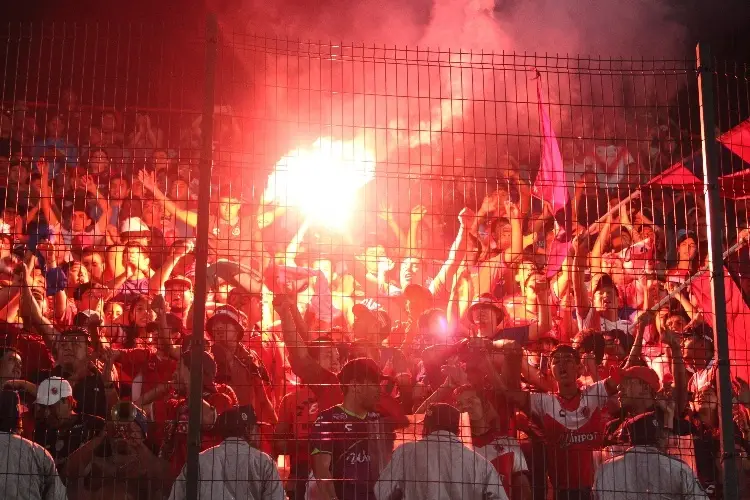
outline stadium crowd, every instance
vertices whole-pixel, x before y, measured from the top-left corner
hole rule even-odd
[[[651,308],[703,265],[707,244],[702,202],[692,195],[648,193],[612,212],[615,192],[598,184],[595,171],[582,171],[571,197],[569,216],[562,224],[516,170],[500,170],[496,185],[476,204],[448,217],[436,207],[415,206],[406,218],[385,207],[373,215],[386,230],[365,244],[340,244],[306,220],[282,243],[276,227],[291,208],[247,202],[229,165],[214,168],[204,343],[192,339],[195,279],[197,164],[184,152],[200,145],[200,120],[182,130],[175,149],[154,116],[140,113],[128,121],[119,112],[81,107],[74,92],[65,91],[58,107],[39,110],[19,107],[0,115],[0,172],[6,185],[0,227],[0,377],[2,388],[0,487],[8,499],[185,499],[189,395],[202,392],[199,493],[201,499],[538,499],[723,498],[714,336],[690,287],[655,311]],[[750,386],[738,379],[735,386],[735,435],[740,478],[750,469]],[[190,392],[191,358],[200,347],[203,388]],[[215,135],[229,142],[239,126],[230,119],[217,124]],[[739,270],[748,259],[746,250],[732,259]]]

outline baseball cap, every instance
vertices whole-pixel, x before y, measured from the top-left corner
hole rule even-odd
[[[647,412],[626,420],[620,427],[618,433],[620,440],[625,443],[635,446],[652,446],[657,444],[662,435],[663,426],[662,422],[658,417],[655,412]]]
[[[221,413],[217,418],[215,428],[219,434],[226,437],[231,436],[243,435],[251,426],[261,424],[258,420],[254,408],[250,405],[245,405],[241,406],[235,406]]]
[[[231,322],[239,328],[243,333],[246,329],[248,320],[246,315],[231,305],[223,305],[216,309],[213,315],[206,321],[206,329],[210,332],[217,321],[222,320]]]
[[[698,243],[698,239],[697,235],[694,231],[686,229],[681,229],[677,231],[676,238],[676,245],[679,246],[685,239],[689,238],[693,239],[696,244]]]
[[[365,381],[378,382],[388,378],[383,376],[379,366],[372,358],[356,358],[347,362],[338,374],[339,381],[343,384],[349,384],[353,382],[361,382]]]
[[[498,301],[489,293],[483,293],[470,305],[468,312],[468,317],[471,322],[474,323],[474,312],[477,308],[486,307],[494,309],[498,314],[498,325],[505,317],[505,312],[504,308],[500,306]]]
[[[74,316],[73,321],[73,326],[85,328],[92,322],[102,322],[97,311],[92,310],[88,310],[80,311]]]
[[[453,432],[459,428],[460,424],[461,414],[458,409],[451,405],[446,403],[433,403],[428,406],[426,410],[424,421],[425,428],[429,428],[433,430],[445,430]]]
[[[57,342],[61,342],[68,338],[81,338],[88,342],[90,341],[90,336],[87,330],[81,326],[74,326],[60,332]]]
[[[131,217],[122,222],[120,229],[120,234],[140,234],[145,233],[150,234],[150,228],[138,217]]]
[[[193,289],[193,284],[190,279],[183,275],[175,275],[166,280],[164,286],[167,287],[174,284],[181,284],[187,287],[191,290]]]
[[[50,377],[39,384],[37,391],[36,403],[45,406],[51,406],[63,399],[68,397],[72,397],[73,393],[71,384],[66,380],[60,377]]]
[[[622,372],[622,378],[631,378],[640,380],[650,386],[650,387],[656,394],[661,388],[661,384],[658,374],[652,369],[645,366],[632,366]]]

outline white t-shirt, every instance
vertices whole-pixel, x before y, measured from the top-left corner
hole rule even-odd
[[[596,474],[593,490],[595,497],[599,500],[647,500],[651,499],[700,500],[709,499],[695,475],[687,464],[652,447],[637,446],[629,449],[624,454],[608,460],[599,467]]]

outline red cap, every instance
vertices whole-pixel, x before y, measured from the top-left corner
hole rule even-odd
[[[650,386],[654,392],[658,392],[661,388],[661,383],[658,375],[653,369],[643,366],[634,366],[627,369],[622,372],[622,378],[633,378],[641,380]]]

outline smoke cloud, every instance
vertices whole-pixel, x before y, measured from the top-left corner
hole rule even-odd
[[[687,32],[675,1],[655,0],[568,2],[549,0],[435,0],[360,2],[333,0],[321,2],[244,0],[211,6],[219,12],[224,33],[245,32],[266,35],[270,38],[241,39],[234,55],[246,70],[252,87],[243,106],[272,138],[261,141],[267,166],[298,145],[328,135],[345,140],[362,140],[375,149],[379,162],[393,174],[436,174],[455,177],[464,190],[478,189],[465,185],[464,176],[494,178],[498,169],[507,168],[507,154],[533,169],[539,150],[535,71],[541,72],[545,98],[566,159],[570,161],[597,141],[627,143],[630,150],[647,148],[647,132],[663,119],[642,109],[648,104],[667,102],[684,82],[686,63],[641,61],[648,58],[683,59]],[[281,42],[276,39],[310,41],[314,44]],[[651,68],[665,71],[661,76],[648,75]]]

